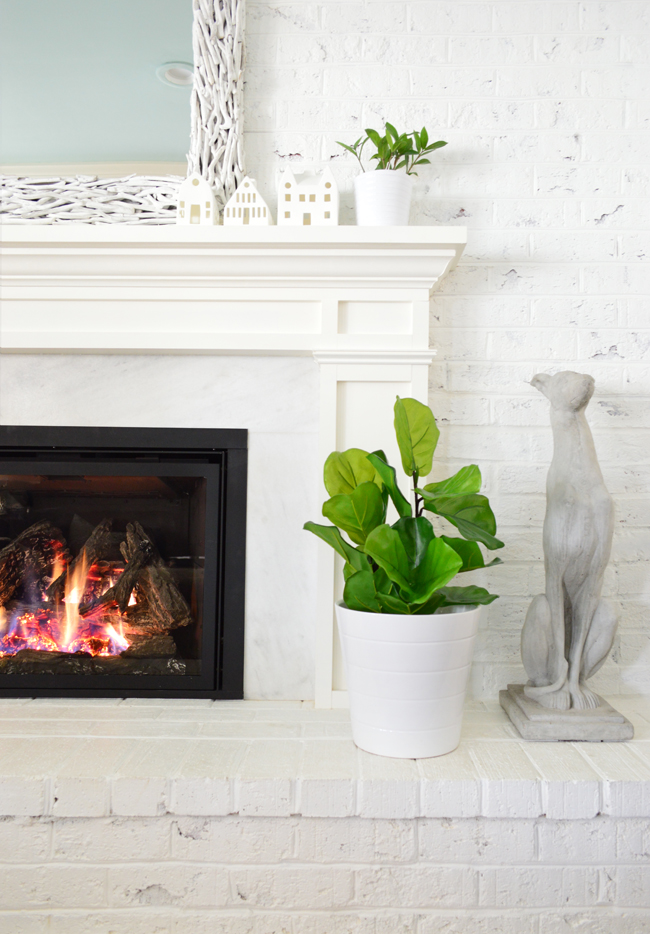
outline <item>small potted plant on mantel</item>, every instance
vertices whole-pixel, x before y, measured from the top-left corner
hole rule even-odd
[[[448,144],[444,141],[429,142],[428,131],[423,127],[421,131],[399,134],[393,125],[386,122],[384,135],[373,129],[365,129],[365,135],[351,145],[341,142],[336,143],[357,157],[363,173],[354,179],[356,222],[358,226],[385,226],[408,225],[415,167],[431,163],[427,155]],[[361,158],[364,148],[369,142],[377,150],[369,159],[376,162],[375,171],[367,172]]]
[[[491,551],[504,546],[496,537],[496,521],[486,496],[480,494],[481,474],[477,465],[465,466],[449,479],[419,487],[419,480],[430,473],[439,432],[431,409],[415,400],[397,398],[394,410],[395,428],[403,469],[413,483],[414,506],[398,487],[394,470],[381,450],[370,453],[356,448],[330,454],[324,465],[324,482],[330,496],[321,510],[332,526],[308,522],[303,526],[331,546],[343,560],[344,592],[336,610],[348,686],[353,736],[356,745],[371,753],[401,758],[431,757],[451,752],[459,743],[464,699],[481,606],[498,598],[479,586],[449,586],[457,574],[500,563],[497,557],[486,566],[480,543]],[[463,538],[436,533],[424,510],[446,519]],[[400,517],[392,525],[386,522],[389,499]]]

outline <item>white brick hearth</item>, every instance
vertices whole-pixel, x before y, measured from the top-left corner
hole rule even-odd
[[[0,702],[0,863],[0,934],[322,934],[552,934],[575,931],[639,934],[647,930],[650,893],[650,719],[647,704],[627,697],[614,702],[634,723],[637,738],[629,744],[524,744],[496,704],[473,702],[467,708],[462,745],[449,756],[426,760],[390,760],[363,753],[352,745],[347,710],[316,710],[306,703],[136,700],[16,700]]]

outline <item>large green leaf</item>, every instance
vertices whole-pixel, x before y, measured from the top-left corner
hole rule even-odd
[[[393,588],[392,583],[381,567],[371,572],[368,564],[364,570],[347,575],[344,590],[344,601],[349,608],[372,612],[382,612],[384,608],[384,603]]]
[[[404,615],[412,614],[416,609],[416,605],[411,605],[405,602],[398,597],[392,594],[377,593],[377,597],[382,607],[382,611],[387,614]]]
[[[322,509],[323,515],[339,528],[346,532],[354,543],[364,545],[368,534],[383,522],[385,509],[384,499],[378,486],[373,482],[363,482],[350,494],[335,495],[324,503]]]
[[[475,604],[487,605],[498,599],[498,595],[490,594],[486,589],[475,586],[468,586],[466,587],[445,587],[441,588],[440,592],[444,599],[442,606],[459,605],[477,605]]]
[[[439,437],[439,432],[432,412],[427,406],[411,398],[401,399],[397,397],[394,409],[394,423],[404,471],[409,476],[414,476],[416,485],[419,476],[426,476],[431,471],[433,456]]]
[[[340,533],[339,529],[333,526],[327,526],[321,525],[311,522],[306,522],[303,528],[312,532],[332,547],[346,562],[353,570],[358,571],[369,568],[368,556],[357,550],[344,540]]]
[[[462,561],[455,551],[439,538],[433,538],[429,544],[423,559],[415,569],[413,586],[403,594],[408,598],[409,602],[422,603],[426,601],[438,590],[455,577],[462,565]]]
[[[422,603],[428,600],[435,591],[450,581],[456,574],[462,565],[462,561],[453,549],[440,539],[431,538],[425,550],[419,552],[420,561],[415,565],[409,560],[410,556],[398,530],[387,525],[380,525],[369,534],[365,544],[365,550],[378,565],[383,568],[389,578],[398,586],[400,598],[409,603]],[[415,522],[416,520],[402,519],[400,523]]]
[[[421,563],[429,545],[434,536],[432,525],[425,516],[414,518],[400,518],[392,527],[399,535],[406,552],[410,566],[415,567]]]
[[[463,563],[459,573],[487,567],[491,567],[502,562],[500,558],[496,557],[486,565],[480,548],[477,542],[468,540],[450,537],[443,535],[441,537],[448,545],[454,549],[461,558]]]
[[[378,598],[372,571],[357,571],[347,579],[345,584],[343,598],[345,604],[349,609],[377,613],[382,612],[382,606]]]
[[[457,528],[466,539],[482,542],[488,549],[493,550],[503,547],[503,543],[495,537],[496,529],[496,521],[487,498],[480,494],[468,494],[456,496],[437,496],[424,490],[417,490],[423,498],[425,509],[441,516],[446,519]]]
[[[480,492],[482,480],[480,471],[477,465],[470,465],[460,469],[455,475],[439,482],[427,484],[424,488],[427,492],[437,495],[456,495]]]
[[[383,524],[374,529],[369,535],[365,543],[366,552],[386,573],[390,579],[400,587],[408,588],[413,570],[409,564],[408,555],[399,534],[387,524]]]
[[[400,517],[410,517],[412,514],[412,509],[409,502],[399,489],[396,479],[396,472],[394,468],[387,464],[385,457],[380,456],[381,452],[376,452],[368,455],[368,460],[374,468],[382,481],[389,494],[392,501]]]
[[[436,592],[425,602],[416,606],[415,613],[419,615],[433,614],[440,607],[444,605],[443,589]]]
[[[332,452],[328,457],[324,466],[324,484],[330,496],[352,493],[362,482],[376,482],[375,468],[369,463],[367,452],[356,448],[352,448],[342,452]]]

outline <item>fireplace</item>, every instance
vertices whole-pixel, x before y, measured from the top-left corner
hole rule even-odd
[[[0,696],[117,696],[241,698],[243,694],[244,571],[246,504],[247,434],[245,430],[0,427]]]

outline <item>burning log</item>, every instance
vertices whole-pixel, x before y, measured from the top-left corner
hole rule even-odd
[[[57,559],[67,561],[68,555],[66,543],[61,531],[44,519],[24,531],[12,542],[0,551],[0,606],[5,605],[21,584],[35,585],[45,577],[49,577]]]
[[[77,568],[84,564],[86,568],[90,568],[95,562],[103,558],[110,550],[112,543],[111,533],[112,519],[104,519],[95,528],[74,560],[68,567],[67,571],[60,575],[48,588],[46,592],[47,597],[52,600],[61,600],[65,592],[66,579],[72,578]]]
[[[147,607],[148,614],[156,620],[160,631],[165,631],[189,625],[193,622],[190,609],[150,538],[139,523],[127,524],[126,541],[121,544],[120,549],[125,560],[129,563],[143,542],[148,543],[153,551],[150,563],[142,570],[138,579],[138,595]]]
[[[110,657],[91,656],[83,653],[71,654],[60,652],[43,652],[26,649],[15,655],[0,657],[0,675],[139,675],[137,676],[199,674],[198,661],[163,657],[116,656]]]
[[[149,633],[138,631],[126,626],[124,630],[125,637],[130,643],[129,648],[121,652],[121,657],[170,657],[176,655],[176,645],[174,639],[169,632],[159,633]]]
[[[133,590],[137,583],[141,571],[153,558],[153,546],[149,539],[140,542],[129,559],[123,572],[116,583],[103,594],[95,600],[79,606],[79,615],[84,616],[102,605],[117,604],[121,614],[125,613]]]

